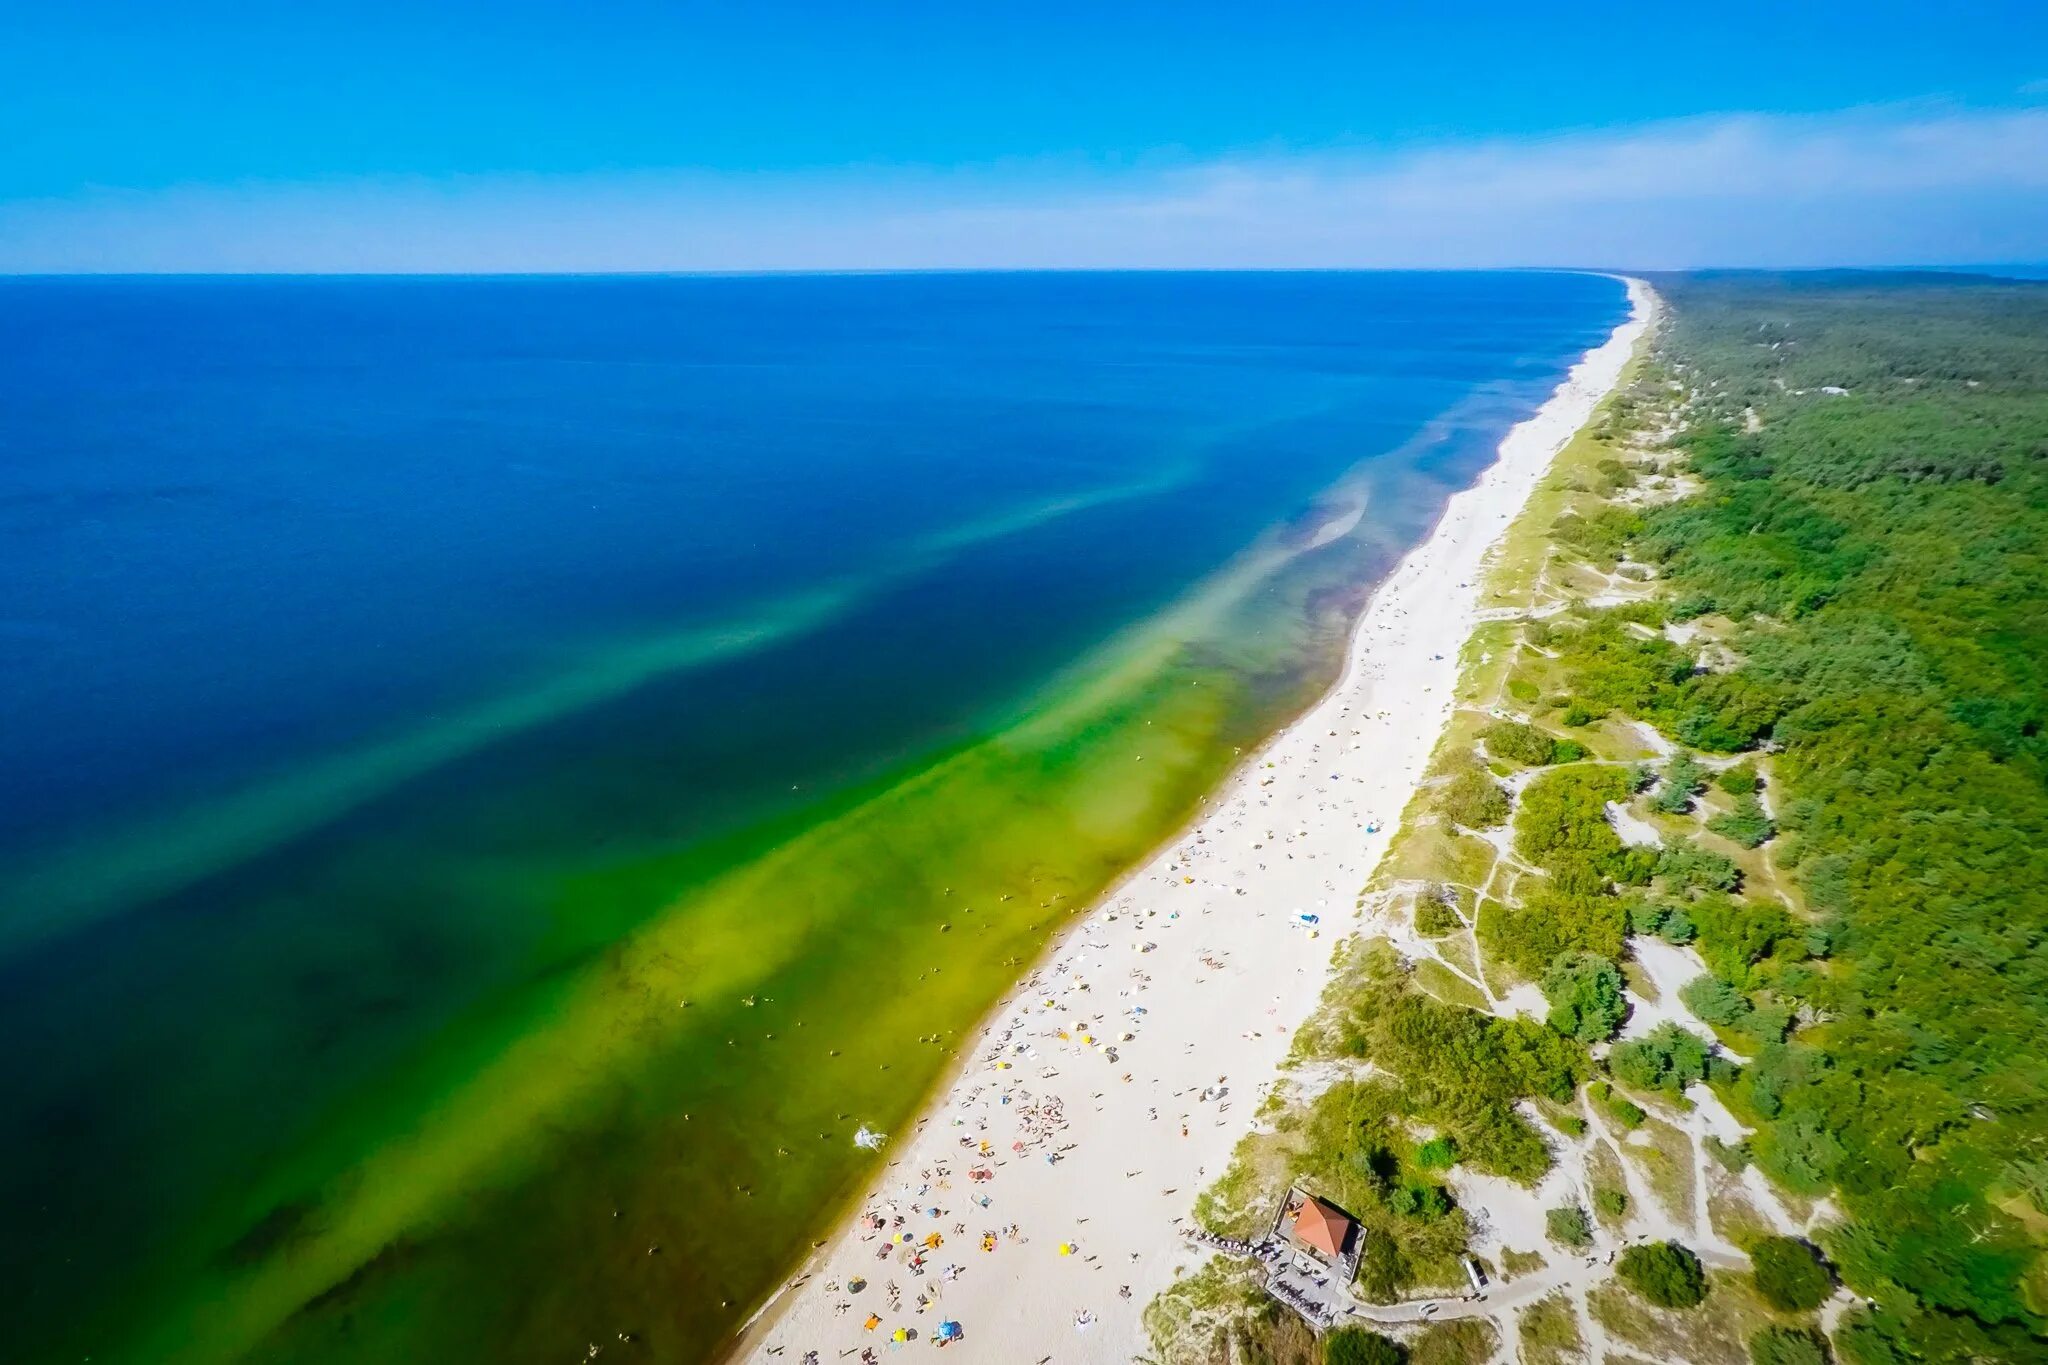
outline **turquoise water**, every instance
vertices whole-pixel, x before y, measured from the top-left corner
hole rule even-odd
[[[1625,308],[1619,284],[1587,276],[1302,274],[475,280],[16,280],[0,290],[0,1025],[8,1035],[0,1132],[0,1272],[22,1292],[0,1333],[5,1358],[208,1358],[373,1359],[490,1343],[480,1359],[563,1359],[595,1300],[676,1358],[702,1354],[803,1246],[862,1160],[836,1139],[735,1196],[724,1177],[860,1102],[879,1120],[903,1113],[944,1062],[941,1050],[865,1079],[722,1051],[743,989],[817,1002],[804,1026],[883,1050],[973,1019],[1052,923],[1018,909],[946,960],[873,946],[929,926],[935,888],[1056,879],[1078,895],[1165,831],[1225,761],[1315,688],[1358,595]],[[613,1226],[729,1197],[760,1232],[743,1256],[683,1227]],[[1144,790],[1098,760],[1127,728],[1154,719],[1185,743]],[[1362,500],[1358,530],[1305,556],[1306,531]]]

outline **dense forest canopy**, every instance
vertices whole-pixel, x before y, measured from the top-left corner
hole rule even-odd
[[[1760,1165],[1794,1191],[1833,1195],[1846,1219],[1825,1246],[1846,1281],[1878,1306],[1847,1324],[1836,1345],[1856,1362],[2048,1358],[2048,903],[2048,287],[1954,276],[1702,276],[1656,279],[1674,312],[1658,358],[1691,392],[1682,444],[1704,486],[1699,495],[1646,513],[1630,531],[1636,555],[1661,565],[1676,615],[1722,614],[1740,623],[1740,666],[1720,685],[1741,702],[1728,734],[1693,737],[1701,747],[1772,746],[1783,785],[1784,864],[1795,868],[1811,926],[1702,923],[1703,950],[1728,988],[1715,1005],[1739,1013],[1735,992],[1792,1005],[1800,1023],[1784,1039],[1766,1038],[1732,1090],[1762,1129],[1754,1143]],[[1684,710],[1684,685],[1658,676],[1655,659],[1632,659],[1627,700],[1662,718]]]

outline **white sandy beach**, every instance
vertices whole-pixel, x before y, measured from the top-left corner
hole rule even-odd
[[[746,1360],[831,1361],[930,1349],[943,1321],[961,1325],[948,1359],[1004,1363],[1127,1362],[1145,1349],[1141,1308],[1200,1254],[1179,1235],[1196,1195],[1247,1130],[1298,1025],[1318,1003],[1337,942],[1357,928],[1355,900],[1385,849],[1449,714],[1460,648],[1476,624],[1481,563],[1561,450],[1617,380],[1654,306],[1646,285],[1629,282],[1632,317],[1583,359],[1540,411],[1510,431],[1478,485],[1451,498],[1440,524],[1375,593],[1358,626],[1340,683],[1209,799],[1208,814],[1071,926],[1053,954],[996,1009],[956,1080],[929,1106],[915,1131],[889,1135],[886,1165],[856,1213],[779,1294],[741,1346]]]

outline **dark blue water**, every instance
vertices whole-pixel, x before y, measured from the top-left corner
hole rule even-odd
[[[608,868],[655,865],[972,740],[1034,703],[1063,669],[1176,601],[1342,481],[1369,498],[1360,563],[1385,563],[1625,311],[1616,281],[1575,275],[1337,273],[459,280],[0,280],[0,1029],[13,1043],[0,1070],[0,1224],[32,1231],[0,1245],[0,1276],[25,1289],[21,1341],[56,1340],[55,1321],[105,1309],[108,1284],[148,1278],[222,1194],[324,1138],[341,1103],[371,1104],[392,1073],[486,1015],[506,1018],[634,926],[665,888],[615,900],[587,889]]]
[[[1360,459],[1397,448],[1430,419],[1489,394],[1501,407],[1467,412],[1483,445],[1503,412],[1543,390],[1612,321],[1619,286],[1583,275],[843,276],[727,279],[15,281],[0,285],[0,708],[0,867],[22,867],[363,745],[409,738],[471,708],[533,690],[695,625],[778,625],[806,591],[858,591],[952,533],[1018,540],[1045,601],[1086,614],[1053,633],[1063,649],[1154,607]],[[1113,517],[1058,515],[1066,502],[1113,497]],[[1098,535],[1106,520],[1146,552],[1135,564]],[[1425,458],[1470,456],[1450,439]]]

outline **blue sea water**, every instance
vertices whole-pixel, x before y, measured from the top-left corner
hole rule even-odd
[[[37,1258],[89,1243],[111,1225],[109,1189],[165,1204],[160,1227],[130,1205],[137,1257],[173,1234],[177,1186],[217,1186],[478,1001],[532,974],[558,924],[469,890],[507,869],[595,866],[623,850],[686,849],[982,735],[1091,649],[1168,607],[1345,479],[1362,488],[1387,557],[1405,546],[1625,309],[1617,282],[1585,275],[1312,273],[480,279],[25,279],[0,283],[0,1028],[17,1041],[0,1083],[17,1102],[0,1127],[0,1220],[46,1234]],[[89,1276],[49,1279],[51,1303],[90,1304]],[[223,1112],[248,1146],[216,1140]]]
[[[930,638],[957,668],[963,650],[1008,652],[973,692],[982,700],[1173,595],[1360,459],[1396,450],[1441,413],[1463,415],[1420,459],[1467,463],[1611,321],[1617,286],[1587,276],[1310,274],[482,280],[47,280],[0,284],[0,715],[0,868],[35,869],[67,850],[107,872],[105,840],[365,747],[391,743],[592,669],[661,637],[687,667],[685,632],[799,629],[869,597],[911,560],[910,573],[972,573],[977,553],[998,553],[1028,577],[1045,629],[980,639],[971,620]],[[36,883],[41,918],[157,887],[140,875],[135,885]],[[314,806],[320,815],[384,776],[369,771]]]

